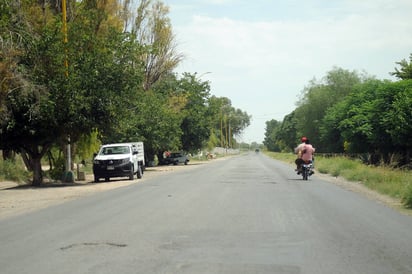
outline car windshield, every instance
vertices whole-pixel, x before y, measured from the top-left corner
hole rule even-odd
[[[129,154],[130,152],[130,148],[127,146],[112,146],[108,147],[105,147],[101,150],[100,155],[105,155],[122,154]]]
[[[180,157],[183,156],[179,153],[171,153],[170,157],[173,158]]]

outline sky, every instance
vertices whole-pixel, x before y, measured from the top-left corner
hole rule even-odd
[[[367,74],[380,79],[396,80],[390,74],[402,59],[409,60],[409,56],[412,52],[412,0],[265,0],[162,0],[170,8],[169,15],[176,38],[178,52],[184,54],[184,59],[175,71],[179,73],[188,72],[197,74],[200,80],[209,81],[211,86],[211,95],[230,98],[233,107],[240,109],[252,116],[251,125],[236,139],[241,142],[263,142],[267,121],[274,119],[280,121],[294,110],[302,92],[312,79],[320,80],[335,67]]]

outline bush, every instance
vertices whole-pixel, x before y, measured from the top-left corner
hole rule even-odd
[[[61,158],[60,158],[54,162],[54,168],[48,172],[48,176],[49,175],[51,179],[57,180],[61,179],[65,171],[65,159]]]
[[[409,183],[405,188],[404,192],[402,194],[401,200],[403,205],[407,208],[412,209],[412,183]]]
[[[6,160],[4,161],[0,161],[0,180],[7,180],[17,182],[17,183],[26,182],[30,179],[30,173],[25,169],[24,165],[20,162],[18,161]]]

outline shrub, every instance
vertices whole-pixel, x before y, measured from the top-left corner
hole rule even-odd
[[[6,160],[4,161],[0,161],[0,180],[6,180],[13,181],[19,183],[28,181],[30,177],[30,173],[26,170],[23,164],[19,161]]]
[[[50,178],[56,180],[61,179],[65,171],[65,159],[61,158],[59,158],[59,159],[55,161],[55,164],[53,169],[48,172]]]
[[[403,204],[406,208],[412,209],[412,183],[408,183],[410,184],[407,184],[403,193],[402,194],[401,200]]]

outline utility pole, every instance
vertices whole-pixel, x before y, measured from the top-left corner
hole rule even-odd
[[[66,0],[62,0],[62,13],[63,19],[62,17],[63,28],[62,30],[64,39],[64,43],[65,47],[64,46],[65,55],[65,59],[64,63],[65,69],[65,74],[67,78],[68,76],[68,62],[67,49],[66,44],[68,43],[67,26],[67,9]]]
[[[68,62],[67,45],[68,41],[67,28],[67,9],[66,0],[62,0],[62,25],[63,39],[64,45],[65,59],[64,63],[65,71],[65,75],[67,79],[69,74],[68,71]],[[71,170],[71,145],[70,134],[67,139],[67,155],[65,171],[64,178],[63,180],[66,182],[74,182],[74,175],[72,171]]]

